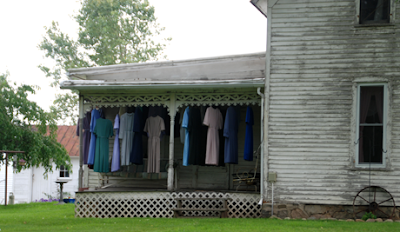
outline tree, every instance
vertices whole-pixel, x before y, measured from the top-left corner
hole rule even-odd
[[[45,27],[46,33],[42,41],[38,46],[40,50],[44,51],[46,57],[53,59],[56,63],[55,68],[51,68],[40,65],[39,67],[47,76],[54,79],[52,86],[57,87],[64,74],[68,69],[106,65],[143,62],[150,60],[158,60],[161,56],[166,45],[162,43],[157,43],[152,40],[164,30],[156,21],[154,7],[150,5],[147,0],[83,0],[78,14],[74,16],[75,21],[79,24],[79,31],[77,40],[73,39],[59,29],[58,23],[53,21],[50,27]],[[76,92],[57,95],[52,110],[55,114],[59,115],[59,119],[76,118],[77,106],[78,98]],[[170,41],[172,38],[167,38],[162,41]]]
[[[55,163],[57,169],[63,164],[69,171],[72,167],[69,156],[66,150],[61,144],[57,142],[57,125],[54,116],[50,113],[46,112],[35,103],[27,99],[28,94],[33,94],[38,87],[36,86],[10,84],[7,78],[9,74],[0,74],[0,90],[1,94],[0,103],[0,150],[12,150],[25,151],[25,154],[17,154],[17,160],[23,158],[26,162],[25,167],[17,166],[18,172],[23,168],[43,166],[45,170],[45,174],[52,170],[52,163]],[[4,157],[0,155],[0,164],[5,162]]]

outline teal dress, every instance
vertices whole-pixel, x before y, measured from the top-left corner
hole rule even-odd
[[[113,136],[113,126],[111,121],[107,119],[98,118],[96,122],[96,125],[94,129],[94,133],[96,136],[96,147],[95,151],[94,170],[96,172],[109,172],[109,138]]]

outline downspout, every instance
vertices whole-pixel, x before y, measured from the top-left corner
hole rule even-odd
[[[263,176],[264,170],[264,166],[262,165],[264,162],[263,150],[264,136],[264,98],[265,96],[262,92],[261,94],[261,89],[259,86],[257,89],[257,93],[260,97],[261,95],[261,131],[260,135],[261,145],[261,150],[259,155],[261,156],[261,161],[260,170],[261,174],[260,187],[260,200],[259,205],[261,205],[263,204],[264,182],[264,174]]]

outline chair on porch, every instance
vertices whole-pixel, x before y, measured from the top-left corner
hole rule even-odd
[[[259,184],[260,178],[260,173],[257,172],[259,161],[261,147],[261,143],[255,152],[254,150],[253,156],[256,157],[255,167],[254,168],[247,171],[240,169],[234,174],[233,180],[234,184],[237,183],[236,191],[238,191],[241,186],[246,186],[246,188],[250,186],[254,186],[255,188],[255,192],[257,192],[257,185]]]

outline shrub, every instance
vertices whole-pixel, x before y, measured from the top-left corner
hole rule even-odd
[[[362,218],[362,220],[367,221],[365,220],[372,219],[376,219],[377,218],[376,215],[375,216],[372,212],[368,212],[364,214]]]

